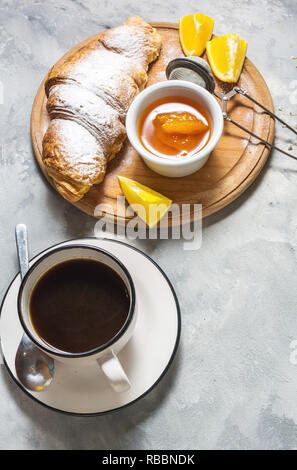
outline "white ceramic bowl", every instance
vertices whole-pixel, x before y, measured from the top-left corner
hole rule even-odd
[[[126,128],[128,137],[132,145],[151,169],[162,175],[172,177],[182,177],[193,173],[200,169],[207,161],[210,155],[220,138],[223,130],[223,117],[221,108],[215,98],[205,89],[193,83],[182,80],[169,80],[152,85],[140,93],[132,103],[128,111],[126,119]],[[163,158],[153,154],[144,147],[140,140],[138,133],[138,125],[141,115],[150,104],[162,98],[171,96],[185,97],[194,100],[205,108],[212,122],[212,129],[211,136],[206,146],[196,153],[196,154],[181,158],[173,157]]]

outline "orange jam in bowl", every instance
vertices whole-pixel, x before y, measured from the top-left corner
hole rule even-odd
[[[198,103],[194,100],[184,97],[167,96],[156,101],[149,105],[144,111],[139,120],[138,127],[138,133],[141,143],[148,151],[157,156],[165,158],[171,157],[184,158],[195,154],[205,147],[209,140],[211,135],[211,121],[205,109]]]

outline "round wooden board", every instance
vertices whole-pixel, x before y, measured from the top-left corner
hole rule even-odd
[[[100,208],[104,207],[105,215],[113,219],[116,214],[118,223],[125,224],[131,219],[132,215],[126,213],[126,206],[117,204],[117,196],[122,195],[116,175],[129,177],[160,192],[179,204],[202,204],[202,213],[203,217],[214,213],[233,201],[244,192],[255,179],[263,167],[269,155],[269,149],[230,123],[225,122],[223,135],[205,166],[197,172],[189,176],[181,178],[170,178],[161,176],[149,169],[127,140],[121,151],[109,165],[104,181],[100,184],[93,186],[84,198],[73,204],[93,217],[95,209],[100,203]],[[274,120],[258,107],[242,96],[236,96],[229,102],[228,109],[229,115],[236,121],[271,143],[274,137]],[[183,55],[179,42],[178,25],[171,23],[152,23],[158,30],[162,37],[162,48],[159,58],[151,66],[149,72],[148,86],[160,81],[166,80],[165,71],[167,63],[172,59]],[[42,140],[49,123],[46,107],[46,96],[44,90],[45,78],[41,84],[34,101],[31,118],[31,138],[35,155],[42,172],[52,185],[42,161]],[[273,103],[268,87],[262,76],[250,60],[246,59],[238,85],[273,112]],[[58,63],[65,61],[69,55],[86,44],[97,36],[93,36],[80,43],[62,57]],[[230,85],[217,82],[217,90],[222,91],[221,86],[227,87]],[[176,221],[169,217],[169,225],[175,225]],[[193,210],[190,216],[191,221],[195,217]]]

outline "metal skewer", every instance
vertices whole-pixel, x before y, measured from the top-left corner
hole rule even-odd
[[[229,101],[234,95],[239,94],[244,96],[261,108],[269,115],[283,124],[287,128],[297,135],[297,130],[291,126],[282,119],[252,97],[244,90],[236,86],[227,93],[223,94],[216,91],[215,88],[215,81],[210,67],[206,61],[199,57],[183,57],[174,59],[168,63],[166,70],[166,77],[170,80],[186,80],[197,84],[201,86],[211,93],[218,97],[222,102],[222,111],[224,119],[252,136],[271,149],[274,149],[297,161],[297,157],[282,149],[270,143],[235,121],[228,115],[227,109],[227,105]]]

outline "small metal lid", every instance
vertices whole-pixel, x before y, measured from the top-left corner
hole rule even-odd
[[[166,75],[167,79],[172,80],[186,80],[199,85],[206,89],[211,93],[213,93],[215,88],[215,83],[210,66],[205,60],[199,57],[190,56],[192,57],[182,57],[171,60],[168,64],[166,68]]]

